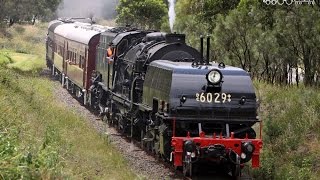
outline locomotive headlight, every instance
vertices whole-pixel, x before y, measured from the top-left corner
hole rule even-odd
[[[210,71],[207,75],[207,79],[210,83],[215,84],[216,84],[220,83],[222,79],[222,75],[220,71],[216,70],[214,70]]]
[[[241,162],[244,163],[249,161],[252,157],[253,153],[255,149],[254,144],[253,146],[252,142],[243,142],[242,145]]]
[[[239,156],[243,159],[247,159],[245,158],[247,157],[245,153],[241,153],[241,156]]]
[[[250,142],[246,142],[244,143],[243,143],[242,147],[243,151],[247,154],[252,154],[255,149],[254,145]]]

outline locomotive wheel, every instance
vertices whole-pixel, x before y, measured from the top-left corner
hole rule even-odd
[[[108,125],[110,128],[112,123],[110,122],[112,122],[109,116],[107,115],[105,115],[102,117],[102,121],[107,124],[108,124]]]
[[[107,124],[111,127],[113,127],[114,123],[113,124],[114,118],[113,120],[114,116],[113,118],[112,115],[111,116],[109,112],[106,116],[105,114]]]
[[[192,178],[192,163],[191,156],[189,155],[185,155],[183,162],[183,174],[185,177],[189,177]]]
[[[125,121],[122,117],[121,115],[117,115],[117,120],[116,118],[117,122],[117,130],[122,134],[124,134],[126,131],[126,125]]]

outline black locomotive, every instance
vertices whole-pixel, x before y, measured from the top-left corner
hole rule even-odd
[[[201,38],[201,45],[200,52],[185,43],[185,35],[179,34],[168,34],[160,32],[135,30],[127,28],[107,28],[99,27],[97,33],[93,33],[94,37],[98,35],[100,40],[94,43],[82,44],[85,51],[89,49],[88,54],[93,53],[91,60],[85,52],[83,56],[75,54],[75,58],[80,57],[83,69],[81,78],[85,81],[90,75],[91,82],[77,83],[72,74],[68,75],[68,63],[65,68],[55,69],[55,53],[47,54],[47,60],[53,70],[61,78],[61,82],[73,91],[78,89],[78,96],[84,104],[98,111],[110,125],[114,125],[123,133],[140,140],[145,149],[154,153],[173,163],[175,167],[182,167],[185,175],[192,175],[192,165],[199,162],[208,161],[221,165],[234,176],[240,176],[243,164],[252,160],[252,167],[259,167],[259,156],[262,145],[262,139],[256,139],[256,134],[252,127],[255,123],[260,122],[257,115],[257,102],[251,79],[248,73],[241,69],[235,67],[227,66],[223,63],[218,64],[209,62],[209,55],[208,50],[206,61],[203,57],[203,38]],[[53,22],[54,28],[50,28],[53,33],[49,43],[55,44],[55,28],[69,24],[85,27],[94,26],[87,24],[60,20],[58,25]],[[80,42],[76,39],[70,39],[70,35],[65,38],[65,43],[69,41]],[[63,63],[67,60],[67,55],[61,53]],[[207,38],[207,50],[210,49],[210,39]],[[68,52],[68,49],[62,49],[63,52]],[[74,33],[70,27],[70,32],[66,33]],[[89,28],[81,28],[85,31]]]

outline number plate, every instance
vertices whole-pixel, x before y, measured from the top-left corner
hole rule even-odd
[[[196,93],[196,101],[200,102],[215,103],[222,103],[231,102],[231,94],[223,93]]]

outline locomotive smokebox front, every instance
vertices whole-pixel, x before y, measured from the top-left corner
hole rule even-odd
[[[257,122],[257,104],[256,97],[252,82],[248,73],[241,69],[229,66],[222,66],[217,64],[207,65],[200,65],[190,62],[175,62],[163,60],[158,60],[151,63],[148,69],[145,80],[143,102],[152,107],[157,101],[159,110],[167,119],[174,118],[179,121],[185,122],[190,129],[197,131],[195,134],[199,133],[198,127],[197,123],[202,123],[202,130],[206,133],[226,133],[225,124],[228,124],[228,131],[231,131],[240,136],[245,136],[244,132],[249,133],[250,137],[255,137],[255,133],[251,130],[251,126]],[[209,132],[205,132],[207,128]]]

